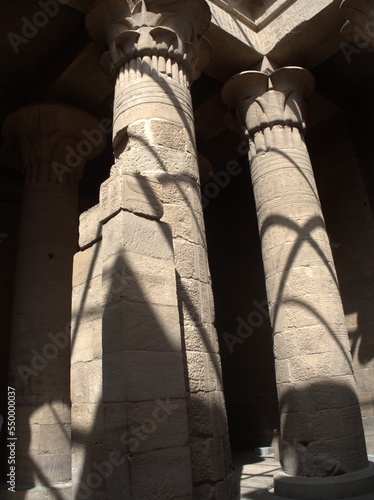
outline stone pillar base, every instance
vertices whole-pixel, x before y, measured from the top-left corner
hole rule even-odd
[[[283,472],[277,473],[274,477],[274,494],[278,497],[289,499],[304,500],[327,500],[344,499],[348,500],[352,498],[359,500],[359,499],[374,498],[374,463],[369,462],[369,466],[364,469],[343,475],[331,477],[301,477],[291,476]]]

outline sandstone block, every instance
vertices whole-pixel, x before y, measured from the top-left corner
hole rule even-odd
[[[146,125],[149,139],[151,144],[157,146],[184,151],[186,144],[184,127],[175,123],[169,122],[165,120],[154,119],[146,122]]]
[[[102,279],[101,274],[89,281],[73,287],[72,296],[72,325],[71,327],[72,341],[73,343],[75,334],[78,334],[80,326],[85,323],[101,319],[102,311]]]
[[[201,392],[197,392],[189,394],[188,401],[188,413],[191,436],[192,435],[196,436],[201,435],[208,435],[212,433],[211,413],[208,398],[208,394]]]
[[[72,408],[72,442],[81,445],[91,446],[95,443],[102,443],[103,439],[104,426],[103,415],[103,409],[101,403],[75,403],[75,399],[73,397]]]
[[[331,374],[331,353],[325,353],[320,355],[312,355],[296,356],[290,359],[289,363],[289,367],[292,381],[307,381],[313,378],[320,377],[329,377]]]
[[[40,435],[42,435],[43,439],[40,443],[40,455],[49,455],[56,456],[65,455],[70,456],[70,443],[68,439],[67,440],[67,435],[70,436],[70,426],[62,425],[61,424],[47,425],[44,424],[39,426]]]
[[[156,304],[148,304],[123,300],[122,302],[108,305],[104,310],[102,326],[103,332],[103,347],[105,355],[125,350],[132,351],[181,351],[181,335],[179,314],[177,306],[167,306]]]
[[[84,363],[80,362],[72,364],[71,371],[71,390],[74,395],[74,401],[77,403],[93,403],[101,401],[102,397],[102,360],[94,360]]]
[[[190,323],[196,322],[209,324],[214,322],[214,301],[211,286],[209,285],[193,279],[180,279],[178,285],[178,292],[181,298],[184,317]]]
[[[96,205],[87,211],[81,214],[79,221],[79,245],[81,249],[84,249],[101,239],[102,229],[100,218],[100,206]]]
[[[113,216],[121,210],[124,210],[155,219],[160,219],[163,214],[163,208],[161,203],[159,194],[161,187],[157,180],[152,178],[134,174],[119,172],[112,176],[102,184],[100,191],[100,219],[103,223]]]
[[[291,377],[289,367],[289,363],[287,359],[283,360],[277,360],[276,379],[277,383],[284,383],[291,382]]]
[[[74,258],[73,271],[73,286],[81,285],[91,279],[101,275],[101,247],[102,243],[100,239],[96,244],[90,246],[79,252],[75,254]]]
[[[165,173],[158,178],[162,185],[162,199],[164,204],[175,205],[189,209],[198,214],[203,215],[200,187],[196,181],[180,174],[178,176]]]
[[[105,304],[115,303],[124,299],[151,304],[158,304],[176,306],[177,302],[176,289],[175,268],[173,260],[166,261],[145,255],[140,255],[127,251],[123,251],[107,258],[103,263],[103,284],[102,291]]]
[[[192,322],[188,322],[184,321],[184,339],[187,352],[188,351],[195,351],[204,352],[219,353],[219,348],[217,334],[215,327],[211,324],[207,324],[205,323],[201,325]]]
[[[190,207],[184,207],[182,206],[168,204],[164,206],[164,215],[163,220],[169,224],[172,230],[173,238],[180,238],[199,245],[206,249],[206,241],[203,218],[200,214],[192,211]]]
[[[158,352],[124,351],[123,352],[111,353],[103,356],[103,401],[107,402],[126,401],[138,401],[151,400],[159,398],[182,398],[185,394],[182,357],[180,353]]]
[[[102,257],[104,261],[109,257],[120,253],[124,250],[135,254],[139,254],[154,258],[160,259],[173,260],[173,250],[171,232],[166,224],[140,217],[132,213],[122,211],[113,218],[108,221],[103,227],[103,252]]]
[[[210,283],[210,275],[208,267],[208,263],[205,249],[197,245],[181,239],[176,239],[174,242],[175,256],[175,265],[179,275],[183,278],[192,278],[205,283]]]
[[[189,383],[191,392],[222,390],[221,367],[220,359],[218,355],[207,353],[187,352],[187,366]]]
[[[42,471],[48,477],[52,477],[55,483],[69,481],[71,476],[71,466],[70,453],[67,455],[54,456],[50,455],[38,455],[32,458],[34,462],[33,467],[33,471],[36,468]],[[35,477],[35,482],[37,485],[44,484],[44,480],[37,477]],[[20,476],[20,483],[22,480]]]
[[[177,498],[192,495],[192,482],[190,464],[190,453],[187,447],[173,448],[175,449],[153,451],[136,455],[130,463],[132,482],[132,493],[134,500],[161,500],[167,498]]]
[[[127,409],[128,419],[126,440],[129,444],[129,449],[130,453],[140,453],[158,449],[184,446],[187,444],[189,435],[187,421],[187,413],[185,400],[177,399],[173,399],[168,401],[152,401],[132,403],[127,403]]]
[[[74,340],[71,347],[71,363],[90,361],[94,359],[100,359],[102,356],[101,337],[102,329],[102,324],[99,318],[94,320],[86,322],[79,325],[75,324],[73,326],[72,337]]]
[[[195,441],[190,447],[191,451],[192,471],[193,481],[196,483],[205,481],[209,482],[218,481],[224,477],[225,473],[223,442],[222,439],[216,438],[218,439],[210,439]]]

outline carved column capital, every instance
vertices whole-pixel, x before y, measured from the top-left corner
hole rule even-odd
[[[278,146],[280,142],[284,144],[284,128],[301,133],[305,128],[305,104],[304,99],[314,90],[314,78],[310,72],[302,68],[296,67],[285,67],[275,71],[270,75],[256,71],[247,71],[239,74],[230,79],[223,88],[222,97],[224,102],[230,110],[232,116],[235,115],[243,133],[252,140],[256,150],[250,152],[254,154],[268,150]]]
[[[343,26],[341,32],[342,37],[346,42],[353,43],[365,52],[374,52],[374,0],[343,0],[340,6],[341,15],[347,20]]]
[[[301,129],[305,128],[304,117],[304,98],[311,93],[314,87],[314,78],[309,71],[296,67],[285,67],[275,71],[270,75],[257,71],[246,71],[231,78],[224,87],[222,97],[225,104],[236,113],[242,126],[243,126],[251,137],[258,131],[275,125],[290,126]]]
[[[26,186],[45,183],[73,186],[80,180],[85,163],[97,155],[104,149],[106,142],[105,134],[100,128],[99,122],[95,118],[79,109],[70,106],[57,104],[34,104],[19,109],[10,115],[6,120],[3,127],[3,136],[6,141],[18,149],[21,155],[23,164],[26,174]]]
[[[93,40],[109,49],[102,57],[102,65],[111,75],[116,76],[120,69],[127,64],[133,72],[139,71],[143,74],[149,74],[153,72],[161,73],[166,77],[177,79],[181,77],[182,69],[186,73],[187,85],[191,83],[200,76],[201,70],[209,61],[210,51],[210,46],[206,39],[202,36],[209,27],[211,16],[209,8],[205,0],[143,0],[135,2],[126,2],[122,0],[101,0],[93,8],[86,17],[86,27]]]

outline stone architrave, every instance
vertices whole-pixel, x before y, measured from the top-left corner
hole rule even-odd
[[[259,227],[269,308],[274,340],[274,351],[281,424],[283,474],[275,478],[275,494],[282,497],[302,499],[327,498],[342,498],[353,496],[352,490],[366,494],[373,478],[373,470],[368,465],[360,408],[358,403],[348,337],[335,268],[310,159],[304,139],[305,123],[305,98],[313,91],[314,77],[306,70],[296,67],[286,67],[275,71],[269,76],[259,71],[247,71],[233,77],[223,88],[223,100],[236,116],[240,129],[250,143],[249,159]]]
[[[3,128],[3,138],[17,149],[22,157],[25,179],[21,210],[13,308],[13,320],[10,357],[10,386],[14,387],[16,394],[16,494],[9,493],[9,498],[44,499],[49,492],[57,491],[60,498],[71,498],[70,383],[70,354],[71,280],[73,257],[77,249],[78,226],[78,185],[86,161],[95,156],[105,147],[106,139],[96,119],[77,108],[54,104],[35,104],[18,110],[8,117]]]
[[[121,0],[103,0],[96,3],[85,21],[90,36],[107,50],[102,57],[102,65],[115,79],[113,138],[115,161],[110,178],[101,187],[99,215],[102,226],[102,280],[107,288],[115,270],[134,284],[133,296],[124,297],[122,304],[125,311],[129,310],[128,300],[141,302],[146,313],[139,334],[153,355],[148,359],[154,373],[157,369],[168,373],[171,358],[176,367],[179,355],[183,375],[175,368],[174,389],[182,410],[181,394],[187,394],[187,440],[181,449],[190,463],[180,462],[185,472],[192,471],[191,487],[194,495],[227,499],[235,498],[235,489],[231,471],[231,460],[216,333],[213,325],[214,314],[199,182],[199,177],[190,87],[209,59],[210,48],[203,36],[210,23],[210,11],[205,0],[150,0],[135,2],[125,2]],[[151,440],[134,451],[135,460],[128,462],[129,476],[137,479],[142,462],[149,463],[148,470],[150,479],[141,494],[141,499],[152,498],[153,479],[160,484],[167,465],[163,456],[152,451],[155,444]],[[119,389],[113,397],[123,405],[124,418],[141,418],[142,409],[133,404],[134,397],[148,401],[149,406],[166,390],[170,382],[158,380],[153,391],[132,387],[131,376],[125,393]],[[175,344],[174,320],[168,325],[158,319],[156,330],[166,350],[171,351],[169,361],[156,352],[161,348],[151,342],[149,325],[161,316],[161,309],[154,306],[171,299],[174,285],[176,302],[168,305],[176,308],[180,345]],[[149,241],[150,246],[161,240],[162,227],[173,256],[165,253],[159,273],[160,287],[152,292],[152,276],[148,275],[146,263],[153,251],[143,246]],[[132,334],[130,325],[123,331],[124,361],[112,364],[113,372],[120,374],[128,356],[135,356],[140,344],[130,342]],[[158,428],[154,435],[163,439],[167,461],[171,451],[170,431],[174,425],[171,419],[169,428]],[[104,339],[107,320],[114,311],[104,295],[102,333]],[[139,224],[139,231],[133,232],[133,242],[117,248],[113,238],[125,239]],[[104,340],[102,370],[110,375]],[[130,483],[130,493],[136,497],[141,486],[136,480]],[[121,329],[111,326],[113,335],[121,335]],[[192,494],[192,490],[182,489],[177,495]],[[162,292],[161,283],[167,275],[168,283]],[[137,359],[147,359],[140,351]],[[150,317],[148,309],[157,312]],[[169,275],[171,264],[174,280]],[[179,482],[185,486],[188,478]],[[179,471],[174,476],[179,481]]]

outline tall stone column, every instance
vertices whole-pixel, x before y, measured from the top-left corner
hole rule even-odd
[[[10,384],[16,391],[16,495],[9,494],[10,498],[35,499],[51,497],[71,499],[70,388],[70,356],[69,339],[71,312],[71,296],[72,260],[77,247],[78,202],[78,184],[86,161],[98,153],[105,146],[105,140],[95,119],[79,109],[63,105],[35,104],[21,109],[9,116],[4,125],[3,136],[21,153],[25,174],[25,183],[21,211],[13,308],[13,320],[10,359]],[[88,139],[95,133],[95,145]]]
[[[305,123],[304,99],[313,91],[314,83],[312,75],[302,68],[289,67],[276,70],[270,75],[255,71],[244,72],[229,80],[223,90],[223,100],[234,113],[242,131],[249,141],[250,149],[249,157],[263,257],[269,309],[274,338],[274,351],[281,422],[283,474],[275,478],[275,493],[282,497],[299,499],[326,498],[344,498],[369,491],[373,486],[373,468],[368,465],[361,415],[357,398],[348,337],[335,268],[310,160],[304,139]]]
[[[213,304],[200,193],[198,168],[190,87],[209,57],[209,45],[202,36],[210,24],[210,12],[205,0],[177,1],[148,0],[137,2],[133,9],[128,8],[130,3],[117,0],[101,0],[87,16],[86,23],[90,37],[110,50],[103,55],[102,63],[115,79],[113,142],[116,162],[112,168],[110,180],[102,186],[100,205],[106,207],[100,219],[103,225],[102,248],[105,256],[110,250],[105,250],[114,220],[118,217],[111,206],[110,198],[120,195],[108,187],[121,178],[125,183],[134,176],[143,187],[139,188],[151,205],[153,195],[159,201],[163,212],[145,232],[133,236],[153,242],[152,231],[170,227],[172,237],[168,243],[171,247],[179,332],[181,361],[184,372],[182,393],[187,395],[187,442],[194,494],[198,497],[233,498],[234,488],[231,476],[230,453],[216,332],[213,326]],[[117,230],[125,236],[133,225],[128,215],[122,216],[122,221]],[[136,211],[123,199],[122,210],[133,211],[138,218],[151,217],[143,213],[146,203]],[[138,263],[133,261],[134,272],[142,268],[145,250],[140,241]],[[145,310],[162,299],[165,292],[159,292],[158,297],[143,300]],[[169,370],[167,358],[158,356],[159,370]],[[149,342],[150,329],[143,324],[144,341]],[[165,263],[165,271],[160,270],[160,276],[167,276],[170,262]],[[103,320],[103,339],[105,335],[106,302]],[[167,341],[171,334],[164,325],[164,335]],[[105,341],[103,347],[103,371],[105,371]],[[136,498],[136,483],[130,490]],[[122,265],[126,268],[127,257],[122,257]],[[175,381],[179,380],[179,372],[175,371]],[[124,336],[131,336],[131,326]],[[151,400],[149,391],[143,398]],[[180,387],[175,394],[180,398]],[[133,471],[135,462],[128,466]],[[154,345],[147,349],[158,350]],[[148,277],[149,287],[153,278]],[[144,491],[142,498],[149,498]],[[164,381],[163,392],[168,384]],[[153,399],[158,395],[155,389]],[[124,410],[129,414],[130,408]]]

